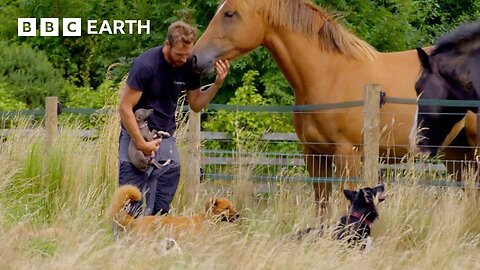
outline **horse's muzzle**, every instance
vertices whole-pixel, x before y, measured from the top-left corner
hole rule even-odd
[[[192,58],[192,65],[194,72],[199,73],[197,74],[202,74],[202,69],[199,67],[198,62],[198,57],[195,55],[193,55]]]
[[[208,75],[214,72],[214,64],[217,58],[217,53],[213,48],[209,48],[205,50],[203,49],[195,49],[195,47],[192,55],[192,59],[191,59],[194,72],[195,72],[202,75]]]

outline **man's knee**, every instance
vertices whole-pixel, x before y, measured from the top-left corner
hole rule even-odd
[[[180,177],[180,166],[170,168],[165,172],[157,177],[157,185],[155,205],[155,213],[159,212],[162,214],[167,213],[170,209],[170,205],[175,195],[178,185]]]

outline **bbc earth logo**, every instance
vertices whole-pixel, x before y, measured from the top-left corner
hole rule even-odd
[[[58,36],[60,35],[70,37],[78,37],[85,33],[88,35],[121,35],[146,34],[150,34],[150,20],[143,21],[139,20],[114,20],[110,21],[106,20],[86,20],[86,31],[82,31],[82,18],[39,18],[18,18],[18,36],[24,36],[29,37],[38,35],[45,37]]]

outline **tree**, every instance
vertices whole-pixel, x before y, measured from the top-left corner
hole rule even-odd
[[[6,92],[17,100],[25,103],[28,107],[33,108],[43,106],[45,97],[51,95],[57,95],[62,91],[63,81],[59,71],[53,68],[51,64],[48,60],[44,52],[33,49],[25,44],[21,45],[13,44],[3,41],[0,44],[0,72],[0,82],[5,84]]]

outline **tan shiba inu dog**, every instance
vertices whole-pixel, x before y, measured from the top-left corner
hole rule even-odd
[[[114,195],[108,215],[111,218],[126,232],[136,234],[151,234],[162,229],[167,229],[171,228],[176,235],[180,234],[185,231],[192,230],[201,230],[210,222],[216,223],[220,221],[234,222],[239,216],[233,205],[228,199],[222,198],[215,198],[208,201],[205,206],[205,213],[191,216],[140,216],[136,218],[131,215],[127,210],[130,202],[136,202],[141,200],[142,196],[141,192],[136,186],[130,185],[125,185],[120,187]]]

